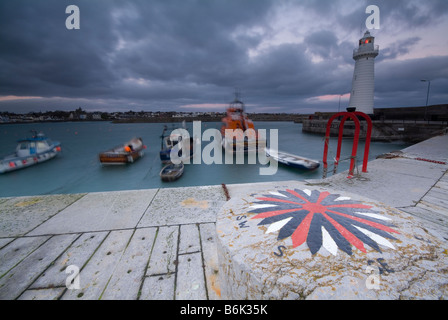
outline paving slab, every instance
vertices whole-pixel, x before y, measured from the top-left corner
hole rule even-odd
[[[156,189],[149,189],[147,190],[138,190],[115,192],[111,192],[89,193],[29,233],[29,235],[60,234],[79,232],[88,232],[97,231],[114,230],[137,227],[136,226],[148,207],[157,191]]]
[[[200,234],[202,250],[204,261],[204,272],[206,280],[207,291],[208,295],[208,299],[213,300],[217,300],[221,298],[221,294],[219,278],[219,265],[217,251],[216,228],[215,223],[206,223],[199,226],[200,230]]]
[[[446,165],[424,163],[424,162],[408,159],[377,159],[369,162],[367,169],[367,173],[361,173],[348,180],[346,172],[329,177],[325,179],[315,179],[305,180],[311,185],[325,185],[340,190],[357,193],[364,196],[381,201],[396,207],[401,207],[412,206],[419,202],[422,197],[430,190],[447,169]]]
[[[157,232],[151,256],[146,273],[146,275],[152,276],[153,275],[159,275],[173,273],[176,271],[177,261],[177,254],[179,230],[179,226],[170,226],[168,227],[160,227]]]
[[[0,238],[0,249],[4,247],[15,239],[16,238]]]
[[[38,237],[30,237],[18,238],[13,241],[8,242],[9,244],[0,250],[0,278],[2,277],[10,270],[20,263],[28,256],[50,238],[50,236],[42,236]]]
[[[430,233],[441,241],[444,242],[448,240],[448,220],[445,215],[441,215],[436,213],[432,211],[427,210],[420,207],[404,207],[399,210],[410,214],[421,220],[424,224],[425,229]]]
[[[199,228],[197,224],[190,224],[188,225],[181,225],[180,231],[179,254],[183,254],[196,252],[200,252],[201,248],[200,243]]]
[[[160,189],[139,223],[137,227],[144,227],[183,224],[213,222],[216,220],[216,215],[217,211],[226,201],[225,195],[221,186],[203,186],[199,187],[169,188]]]
[[[176,284],[176,293],[175,300],[203,300],[207,299],[205,288],[205,282],[204,275],[202,271],[202,258],[200,252],[188,254],[179,255],[177,279]]]
[[[1,221],[0,228],[0,237],[14,237],[23,236],[74,202],[84,196],[83,194],[72,194],[68,195],[55,195],[37,196],[10,198],[0,202],[0,217]]]
[[[141,296],[140,294],[139,300],[173,300],[175,296],[175,274],[167,274],[163,275],[158,275],[145,277],[141,291]]]
[[[54,236],[47,241],[28,256],[0,279],[0,298],[1,300],[18,298],[39,275],[80,235],[74,234],[70,235],[64,235]]]
[[[437,213],[441,215],[444,215],[447,219],[448,217],[448,208],[444,202],[435,198],[429,197],[427,196],[417,204],[417,207],[420,207],[429,211]]]
[[[79,273],[80,279],[79,283],[80,285],[79,289],[75,288],[66,291],[62,297],[63,300],[97,300],[101,298],[101,296],[107,285],[109,280],[122,256],[127,245],[133,233],[133,230],[118,230],[110,232],[102,244],[89,261],[89,262]]]
[[[33,289],[27,290],[16,300],[58,300],[58,299],[62,294],[64,292],[65,288],[44,288],[42,289]]]
[[[142,280],[144,276],[153,245],[156,232],[156,228],[145,228],[143,229],[137,229],[134,234],[123,255],[117,265],[108,283],[107,287],[103,293],[101,298],[105,300],[135,300],[138,298]]]
[[[51,265],[45,272],[41,274],[39,278],[30,286],[30,289],[66,287],[66,281],[69,274],[67,268],[69,266],[74,266],[81,270],[108,234],[108,232],[97,232],[93,233],[86,233],[77,238],[75,242],[56,260]]]

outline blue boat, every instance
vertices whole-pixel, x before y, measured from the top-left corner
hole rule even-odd
[[[163,164],[167,164],[171,162],[171,158],[170,155],[171,151],[178,142],[179,140],[179,136],[181,135],[176,134],[172,134],[166,135],[167,128],[165,125],[164,128],[161,138],[161,142],[160,159]]]
[[[166,132],[169,129],[165,125],[161,138],[161,149],[159,153],[161,162],[164,164],[168,164],[172,162],[171,159],[171,152],[175,147],[174,151],[178,150],[178,154],[179,158],[182,158],[182,147],[179,146],[182,141],[182,135],[178,133],[175,133],[174,129],[170,134],[167,135]],[[198,149],[197,142],[191,137],[189,137],[189,150],[190,154],[182,159],[190,159],[194,154],[197,147]],[[186,130],[183,124],[183,128],[177,128]]]
[[[42,133],[38,133],[33,130],[33,137],[19,140],[15,153],[7,156],[2,159],[0,163],[0,173],[4,173],[28,167],[54,158],[61,150],[60,143],[51,140]]]

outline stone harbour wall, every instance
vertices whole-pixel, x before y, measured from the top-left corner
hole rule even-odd
[[[403,141],[415,143],[425,140],[445,132],[447,129],[447,123],[429,123],[407,122],[393,122],[373,121],[371,141]],[[309,119],[307,120],[303,120],[302,132],[313,133],[325,135],[328,120],[321,120]],[[354,136],[355,130],[355,124],[349,120],[345,122],[344,131],[344,136],[349,137]],[[339,130],[339,121],[335,120],[331,125],[330,136],[338,136]],[[360,127],[360,137],[365,138],[367,130],[367,123],[361,120]]]

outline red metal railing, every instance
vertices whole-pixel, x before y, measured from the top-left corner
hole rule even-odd
[[[355,110],[355,115],[363,117],[367,122],[367,128],[365,144],[364,151],[363,161],[362,172],[367,172],[367,168],[368,158],[370,146],[372,129],[372,122],[370,117],[366,114],[362,112],[356,111]]]
[[[328,167],[327,160],[331,125],[335,119],[342,116],[339,127],[337,151],[335,159],[333,174],[337,172],[337,168],[340,160],[343,133],[345,121],[350,118],[355,122],[355,130],[352,148],[352,153],[350,159],[350,165],[348,178],[352,178],[356,162],[357,148],[358,148],[360,129],[360,124],[358,116],[365,118],[367,122],[367,129],[363,160],[362,172],[367,172],[367,167],[371,136],[372,124],[370,117],[364,113],[355,111],[356,112],[340,112],[335,114],[328,120],[326,129],[323,159],[323,178],[326,178]]]

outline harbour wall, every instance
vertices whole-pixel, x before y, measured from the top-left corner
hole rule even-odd
[[[448,125],[448,104],[436,105],[417,107],[379,108],[374,108],[374,113],[371,117],[373,126],[372,131],[372,141],[405,141],[411,143],[417,143],[443,133],[446,132]],[[333,112],[318,112],[308,117],[302,119],[303,126],[302,131],[310,133],[325,134],[327,123],[330,117],[336,113]],[[353,122],[348,119],[344,126],[344,136],[354,136],[355,126]],[[330,136],[338,136],[340,122],[338,118],[331,124]],[[367,125],[364,119],[360,119],[360,137],[365,138],[367,129]]]
[[[372,121],[372,130],[371,141],[403,141],[412,143],[416,143],[446,132],[447,128],[447,122],[434,122],[412,121],[378,121]],[[327,126],[328,119],[308,119],[303,121],[302,132],[320,134],[325,134]],[[344,125],[344,131],[343,135],[346,137],[354,136],[355,130],[355,126],[354,122],[347,120]],[[331,125],[330,130],[330,136],[337,136],[339,132],[340,122],[339,120],[334,120]],[[367,123],[364,121],[360,121],[360,138],[362,139],[366,137],[367,127]]]

